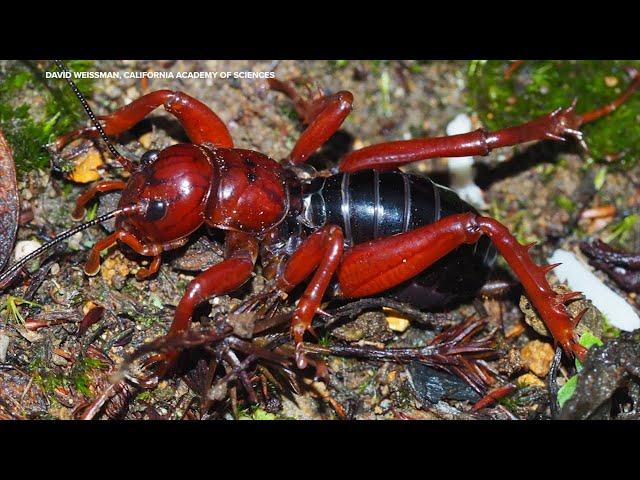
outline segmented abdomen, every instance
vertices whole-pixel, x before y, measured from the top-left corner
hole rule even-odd
[[[343,173],[316,180],[305,189],[303,217],[308,226],[315,228],[331,223],[343,228],[346,246],[353,245],[400,233],[433,223],[446,216],[458,213],[471,212],[477,213],[473,207],[462,200],[451,190],[435,183],[428,178],[396,171],[382,172],[370,170],[354,173]],[[443,305],[457,297],[472,294],[484,283],[496,257],[496,251],[488,238],[484,237],[476,244],[461,246],[429,268],[424,273],[390,292],[394,296],[424,307]]]

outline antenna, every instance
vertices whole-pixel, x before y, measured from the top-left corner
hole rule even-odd
[[[81,231],[105,221],[121,213],[127,213],[128,208],[118,209],[102,215],[94,219],[66,231],[60,234],[45,244],[15,263],[0,275],[0,290],[4,288],[12,278],[24,265],[55,245]]]
[[[106,144],[110,152],[121,164],[127,171],[132,172],[135,170],[132,163],[118,152],[109,139],[100,123],[92,110],[83,94],[80,91],[71,77],[71,73],[61,60],[53,60],[58,69],[69,74],[64,78],[76,96],[79,100],[94,126],[102,139]]]

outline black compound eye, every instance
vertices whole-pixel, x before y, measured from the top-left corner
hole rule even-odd
[[[159,150],[149,150],[144,153],[141,157],[140,161],[143,166],[145,166],[154,163],[157,159],[159,154]]]
[[[166,215],[167,209],[167,203],[162,200],[152,200],[148,205],[145,215],[145,219],[149,221],[156,221],[162,219]]]

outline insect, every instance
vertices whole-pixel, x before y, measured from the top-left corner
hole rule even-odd
[[[210,108],[185,93],[168,90],[153,91],[110,114],[97,118],[71,79],[67,79],[92,120],[93,126],[77,130],[58,139],[54,147],[59,150],[72,139],[83,137],[102,138],[125,169],[131,173],[129,181],[99,181],[78,198],[73,216],[80,220],[88,203],[100,192],[122,190],[117,210],[59,235],[51,244],[110,217],[116,217],[116,231],[94,245],[84,268],[88,276],[99,272],[101,252],[120,241],[151,260],[149,267],[140,270],[136,276],[141,280],[157,272],[164,252],[184,245],[194,231],[204,224],[225,231],[225,259],[197,275],[187,286],[167,335],[176,337],[188,331],[196,307],[210,297],[235,291],[249,279],[259,255],[276,291],[287,292],[311,278],[292,315],[291,330],[299,369],[308,365],[301,346],[326,293],[346,299],[371,296],[387,291],[425,307],[441,306],[457,298],[473,295],[486,279],[498,252],[505,258],[554,338],[567,355],[584,358],[586,351],[577,341],[574,330],[579,318],[570,318],[563,304],[581,295],[577,292],[556,294],[545,278],[554,265],[535,265],[528,252],[532,245],[522,246],[500,222],[479,213],[450,190],[425,177],[399,172],[398,167],[429,158],[487,155],[492,149],[545,139],[564,141],[568,135],[583,143],[580,127],[617,109],[640,85],[640,75],[633,71],[633,79],[621,97],[599,109],[581,114],[575,112],[576,103],[520,125],[491,132],[482,129],[459,135],[381,143],[347,153],[334,174],[322,175],[304,163],[338,130],[352,109],[354,97],[347,90],[305,101],[290,84],[272,79],[270,87],[289,96],[306,127],[287,158],[280,163],[260,152],[235,147],[226,125]],[[107,137],[123,133],[161,105],[176,117],[192,142],[146,152],[136,165],[119,154]],[[33,257],[49,247],[49,243],[0,276],[1,283]],[[163,373],[174,362],[179,352],[168,352],[161,361]]]

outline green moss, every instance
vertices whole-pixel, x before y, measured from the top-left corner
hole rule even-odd
[[[32,62],[24,61],[0,62],[0,125],[13,151],[17,170],[19,175],[38,169],[46,169],[49,164],[49,154],[45,147],[57,137],[77,127],[86,117],[82,106],[64,80],[60,79],[45,79],[44,70]],[[93,61],[69,61],[66,66],[72,71],[86,71],[93,68]],[[76,79],[75,81],[81,91],[88,96],[92,94],[91,81],[86,79]],[[56,69],[51,65],[46,68]]]
[[[19,306],[26,305],[32,307],[42,308],[42,305],[34,302],[29,301],[20,297],[16,297],[11,295],[7,295],[5,305],[0,306],[0,311],[7,310],[9,318],[13,318],[16,323],[20,323],[24,325],[25,321],[23,316],[20,311]]]
[[[254,405],[254,406],[241,410],[238,413],[237,420],[275,420],[278,418],[275,414],[267,412],[258,405]]]
[[[40,386],[45,394],[53,398],[54,393],[57,388],[62,387],[74,390],[87,397],[91,397],[89,373],[97,369],[105,368],[105,366],[100,360],[83,356],[77,359],[73,364],[70,370],[66,373],[59,368],[53,367],[49,367],[44,360],[44,349],[39,349],[35,353],[35,357],[28,366],[28,370],[33,378],[34,382]]]
[[[468,70],[468,83],[470,108],[478,113],[482,122],[492,130],[514,125],[548,113],[559,107],[568,107],[574,98],[578,97],[577,112],[582,113],[601,106],[617,97],[630,82],[623,67],[630,66],[640,69],[640,61],[591,60],[587,61],[527,61],[508,79],[504,80],[504,73],[510,62],[506,61],[471,61]],[[582,128],[591,156],[598,162],[607,156],[624,152],[612,164],[619,168],[625,168],[635,164],[640,154],[640,94],[636,93],[615,112]],[[607,82],[616,84],[608,87]]]

